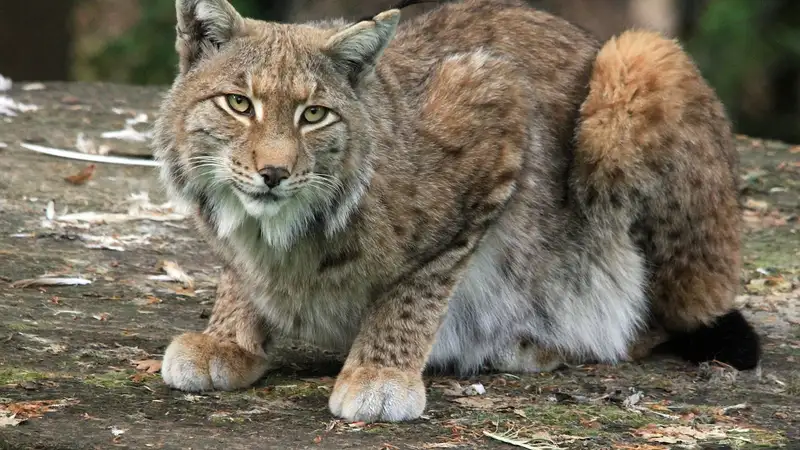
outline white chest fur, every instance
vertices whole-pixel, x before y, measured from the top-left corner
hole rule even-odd
[[[576,270],[537,274],[538,267],[529,267],[531,277],[544,277],[530,293],[512,285],[500,271],[498,256],[517,247],[512,234],[503,231],[500,223],[481,244],[461,284],[457,288],[437,337],[430,359],[433,364],[455,362],[467,370],[477,368],[481,363],[498,355],[525,338],[533,338],[549,348],[580,357],[595,358],[609,362],[623,359],[646,313],[646,299],[642,289],[645,274],[641,257],[626,236],[612,242],[596,242],[593,250],[576,251],[566,263]],[[376,280],[376,267],[358,266],[334,274],[320,274],[319,267],[324,255],[319,242],[297,239],[288,251],[264,240],[266,222],[259,222],[240,210],[228,209],[219,226],[219,235],[231,248],[236,264],[242,271],[256,305],[273,326],[285,334],[323,347],[346,350],[357,334],[361,318],[369,302],[370,282]]]
[[[258,221],[232,205],[219,209],[217,226],[218,236],[229,248],[235,265],[239,268],[253,300],[270,324],[284,335],[302,340],[327,348],[346,350],[356,335],[362,312],[366,304],[369,286],[364,277],[343,277],[337,272],[321,274],[319,268],[325,253],[318,242],[296,236],[281,236],[274,230],[283,228],[284,223],[276,225],[273,219]],[[359,267],[350,267],[356,273]]]

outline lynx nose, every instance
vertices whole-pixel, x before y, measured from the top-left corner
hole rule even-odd
[[[271,166],[267,166],[257,172],[261,175],[265,183],[269,188],[273,188],[277,186],[280,182],[289,177],[289,172],[286,168],[282,167]]]

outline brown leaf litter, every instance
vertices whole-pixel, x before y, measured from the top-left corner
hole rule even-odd
[[[0,404],[0,427],[11,426],[15,426],[28,420],[42,417],[47,413],[56,411],[62,408],[74,405],[80,402],[76,399],[70,398],[59,400],[42,400],[26,402],[16,402]]]
[[[147,192],[132,194],[127,212],[102,212],[88,211],[57,216],[51,219],[59,224],[80,227],[86,227],[91,225],[120,223],[134,221],[152,221],[159,222],[182,221],[187,217],[178,212],[171,202],[167,202],[157,205],[150,202]]]
[[[90,164],[79,172],[73,175],[68,176],[63,179],[71,184],[78,185],[82,185],[92,178],[96,169],[96,164]]]
[[[157,264],[156,269],[161,270],[166,273],[166,276],[152,276],[148,279],[160,281],[174,281],[182,283],[184,287],[189,290],[193,290],[195,285],[194,279],[180,267],[177,262],[168,260],[162,260]]]
[[[135,365],[137,370],[147,371],[145,372],[152,374],[156,373],[160,371],[162,366],[162,360],[148,359],[146,360],[136,360],[131,363]]]

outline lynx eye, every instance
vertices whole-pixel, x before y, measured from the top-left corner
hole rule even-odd
[[[328,113],[328,109],[324,107],[318,106],[308,106],[303,112],[302,117],[304,121],[308,124],[315,124],[320,122],[326,117]]]
[[[251,114],[252,110],[252,104],[250,100],[246,97],[241,95],[235,94],[227,94],[226,99],[229,107],[238,113],[245,115]]]

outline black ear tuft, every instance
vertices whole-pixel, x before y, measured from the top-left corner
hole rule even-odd
[[[392,9],[381,13],[367,21],[362,21],[338,32],[329,38],[322,48],[323,53],[330,57],[334,62],[348,77],[353,85],[357,85],[366,75],[372,72],[383,52],[389,44],[394,36],[400,19],[400,10]]]
[[[188,71],[196,62],[226,43],[243,27],[243,19],[227,0],[176,0],[177,32],[176,48],[180,57],[180,67],[182,73]]]

